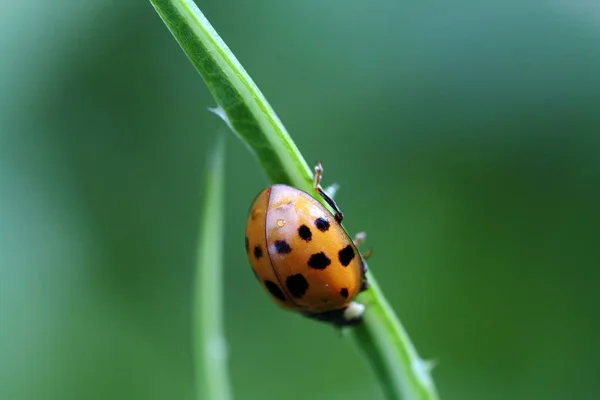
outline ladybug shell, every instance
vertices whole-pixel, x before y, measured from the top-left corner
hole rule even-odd
[[[246,248],[250,263],[261,284],[271,295],[277,303],[286,308],[308,314],[314,314],[346,308],[360,291],[362,281],[364,277],[363,259],[353,242],[331,212],[318,201],[307,193],[287,185],[277,184],[263,190],[256,198],[251,208],[246,231]]]

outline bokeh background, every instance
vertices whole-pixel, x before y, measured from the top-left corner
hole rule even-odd
[[[439,361],[433,374],[442,399],[598,399],[600,236],[600,7],[594,2],[564,0],[507,2],[353,0],[307,1],[196,1],[272,104],[310,164],[321,158],[326,169],[325,184],[341,184],[337,197],[350,231],[366,230],[375,253],[369,264],[423,357]],[[191,292],[203,176],[208,152],[224,123],[206,110],[215,101],[148,1],[3,1],[0,22],[0,396],[2,400],[139,399],[193,399]],[[255,195],[269,183],[254,158],[233,134],[227,141],[227,235],[225,320],[234,393],[237,399],[382,399],[374,374],[354,345],[330,328],[279,309],[256,284],[244,254],[243,240],[246,214]]]

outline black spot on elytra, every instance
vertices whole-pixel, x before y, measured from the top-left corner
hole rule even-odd
[[[269,292],[275,297],[282,301],[286,301],[286,298],[284,294],[277,284],[271,281],[267,280],[264,281],[264,282]]]
[[[348,289],[346,288],[342,288],[340,292],[340,295],[345,298],[348,298],[349,294]]]
[[[321,270],[324,269],[331,264],[331,260],[322,252],[312,254],[308,261],[308,266],[312,268]]]
[[[309,285],[305,277],[301,274],[290,275],[286,280],[286,285],[290,293],[296,298],[302,298],[308,289]]]
[[[338,255],[340,263],[345,267],[348,266],[355,256],[354,250],[351,245],[347,245],[346,247],[339,251]]]
[[[298,233],[301,238],[306,241],[310,241],[312,237],[312,233],[309,227],[305,225],[303,225],[298,229]]]
[[[254,247],[254,255],[257,260],[261,258],[263,254],[263,252],[259,244]]]
[[[327,219],[323,218],[324,217],[320,217],[315,220],[315,225],[320,231],[324,232],[328,230],[330,226],[330,224]]]
[[[245,237],[245,245],[246,253],[250,252],[249,251],[249,241],[247,237]]]
[[[286,254],[291,252],[291,248],[288,243],[284,240],[276,240],[274,244],[276,252],[279,254]]]

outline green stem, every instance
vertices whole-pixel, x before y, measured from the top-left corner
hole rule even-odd
[[[227,400],[231,397],[228,378],[226,360],[226,341],[223,333],[222,310],[223,289],[222,278],[223,235],[224,171],[224,137],[222,133],[219,137],[207,169],[204,191],[204,196],[200,238],[198,244],[197,266],[194,292],[195,298],[193,310],[196,383],[198,400]]]
[[[353,338],[366,354],[378,377],[384,391],[388,399],[402,399],[437,400],[438,396],[435,386],[430,374],[433,363],[420,358],[406,331],[383,295],[373,275],[369,272],[368,276],[370,288],[367,292],[359,296],[358,301],[362,302],[368,309],[364,316],[364,323],[354,328],[351,332]]]
[[[311,171],[281,122],[258,88],[235,57],[192,0],[150,0],[156,10],[202,77],[212,93],[220,109],[224,111],[227,122],[235,133],[246,143],[265,168],[265,172],[273,182],[284,183],[295,186],[301,186],[311,181]]]
[[[270,106],[252,80],[201,12],[191,0],[150,0],[154,7],[185,53],[201,75],[219,106],[218,112],[229,126],[257,157],[263,168],[273,183],[285,183],[314,194],[318,198],[313,186],[313,175],[306,162]],[[372,273],[370,273],[371,288],[359,296],[358,300],[367,306],[364,323],[351,331],[352,336],[373,367],[387,397],[391,400],[437,400],[438,396],[429,372],[428,363],[421,360],[396,315],[387,302]]]

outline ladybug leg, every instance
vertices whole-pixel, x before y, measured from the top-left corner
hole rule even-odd
[[[370,286],[368,279],[366,275],[368,271],[368,266],[365,260],[365,256],[363,254],[362,259],[363,269],[362,274],[363,272],[363,278],[361,282],[360,292],[367,290]],[[372,252],[373,251],[368,251],[367,258]]]
[[[366,263],[363,263],[363,278],[361,282],[360,291],[361,292],[365,291],[365,290],[369,289],[370,285],[366,275],[368,268]]]
[[[355,235],[354,242],[355,246],[359,247],[366,239],[367,234],[365,233],[367,232],[360,232]]]
[[[362,281],[360,289],[360,292],[362,292],[368,289],[369,289],[370,286],[368,281],[366,279]]]
[[[321,182],[323,171],[322,165],[320,161],[318,161],[315,167],[315,188],[324,200],[334,209],[335,213],[335,220],[339,223],[341,223],[343,219],[343,214],[337,205],[334,201],[322,188],[320,184]]]
[[[339,189],[339,184],[337,183],[333,183],[325,188],[324,191],[328,194],[330,198],[334,199]]]
[[[354,241],[356,247],[360,246],[366,239],[366,232],[360,232],[356,234]],[[362,256],[365,260],[369,258],[372,255],[373,251],[372,249],[368,249],[366,252],[361,254]]]

